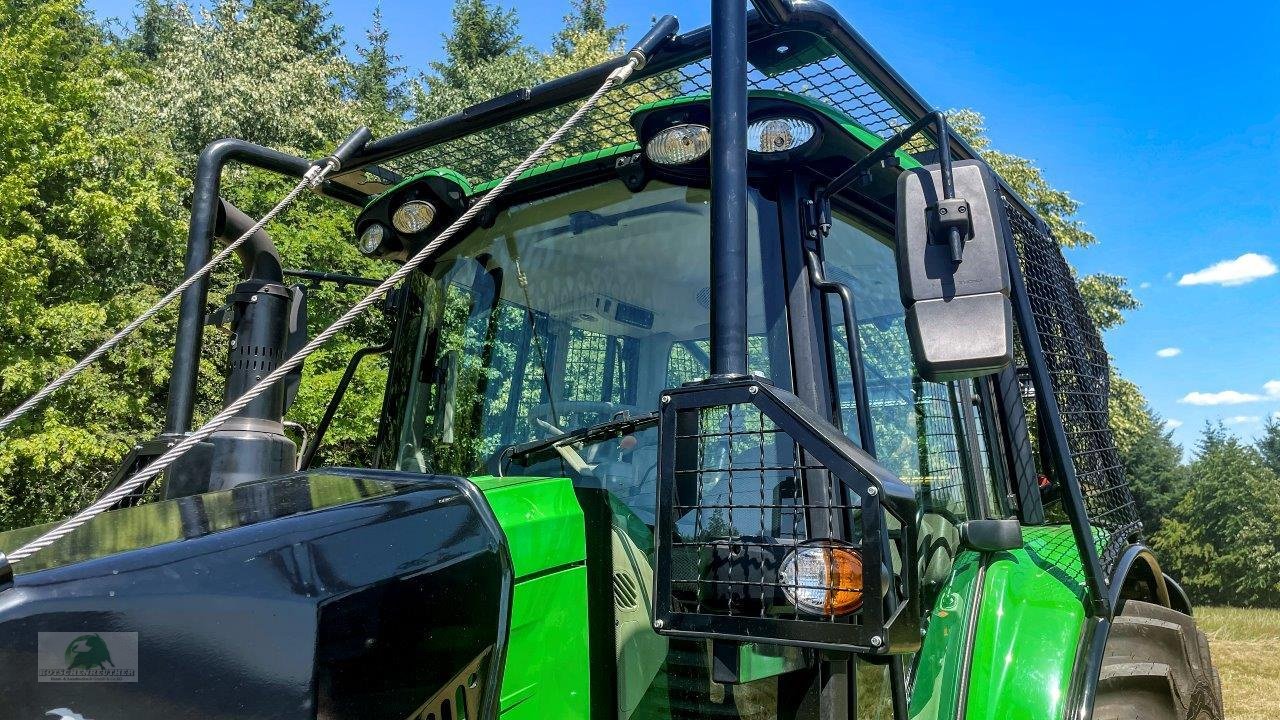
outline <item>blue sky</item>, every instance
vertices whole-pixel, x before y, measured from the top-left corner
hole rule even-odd
[[[1069,191],[1084,204],[1080,216],[1101,242],[1068,256],[1083,271],[1125,275],[1144,305],[1105,338],[1119,370],[1140,385],[1184,446],[1191,446],[1204,422],[1222,420],[1236,433],[1251,439],[1265,418],[1280,411],[1280,203],[1276,203],[1280,152],[1280,3],[1238,2],[1219,12],[1198,2],[1010,3],[984,0],[901,3],[830,0],[935,107],[972,107],[985,115],[996,148],[1035,159],[1052,183]],[[382,0],[384,16],[404,65],[420,70],[440,54],[440,33],[448,27],[448,0]],[[675,11],[686,31],[709,22],[709,2],[611,1],[610,21],[629,25],[628,38],[639,38],[655,12]],[[542,47],[559,26],[567,3],[542,0],[503,0],[519,11],[523,36]],[[351,43],[360,40],[376,1],[332,2],[332,11]],[[133,3],[126,0],[88,0],[100,18],[130,16]],[[940,26],[946,30],[935,37],[917,31]]]

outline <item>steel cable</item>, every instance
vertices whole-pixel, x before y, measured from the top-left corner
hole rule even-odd
[[[72,533],[161,473],[189,450],[212,434],[256,398],[301,365],[306,358],[320,348],[386,295],[391,289],[434,255],[437,250],[495,200],[522,174],[531,167],[593,108],[604,94],[613,87],[626,81],[642,61],[633,56],[623,65],[614,70],[605,81],[555,132],[453,223],[332,324],[245,393],[142,470],[81,512],[7,556],[9,563],[18,563]]]

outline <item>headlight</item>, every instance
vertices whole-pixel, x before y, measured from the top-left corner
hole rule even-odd
[[[650,139],[646,146],[646,154],[653,162],[663,165],[683,165],[694,161],[705,155],[710,149],[710,131],[706,126],[695,124],[681,124],[665,128]]]
[[[384,226],[377,223],[372,223],[366,227],[359,237],[358,248],[364,255],[372,255],[379,249],[386,234]]]
[[[782,117],[756,121],[750,124],[747,131],[747,147],[750,152],[763,153],[785,152],[802,146],[814,137],[817,128],[811,123],[802,119],[791,117]]]
[[[393,214],[392,223],[396,230],[405,234],[415,234],[428,228],[435,217],[436,209],[432,204],[421,200],[411,200],[398,208]]]
[[[854,548],[831,541],[820,541],[799,546],[784,558],[780,571],[780,583],[788,600],[803,612],[831,617],[849,614],[862,605],[863,573],[862,557]]]

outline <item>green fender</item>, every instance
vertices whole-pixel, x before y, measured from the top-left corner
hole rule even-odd
[[[1083,569],[1070,526],[1024,527],[1024,548],[1008,552],[981,554],[966,550],[958,555],[952,575],[942,589],[931,611],[911,690],[910,716],[922,720],[953,720],[962,706],[966,720],[1005,720],[1063,718],[1077,652],[1085,622]],[[969,678],[966,689],[961,687],[965,654],[969,655]]]

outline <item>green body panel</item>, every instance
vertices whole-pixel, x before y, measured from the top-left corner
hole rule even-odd
[[[955,717],[962,693],[966,694],[965,717],[971,720],[1062,718],[1085,619],[1083,568],[1070,526],[1023,527],[1024,547],[1014,551],[988,554],[981,589],[975,586],[982,556],[968,550],[958,554],[952,574],[935,601],[918,661],[910,702],[910,716],[920,720],[949,720]],[[967,690],[960,687],[961,662],[966,654],[966,628],[975,597],[977,603]]]
[[[366,209],[384,197],[408,185],[428,177],[441,177],[458,185],[465,196],[470,196],[474,191],[467,179],[458,172],[445,167],[431,169],[403,179],[391,187],[373,197],[364,205]]]
[[[564,159],[537,165],[523,172],[517,179],[522,180],[560,170],[596,160],[637,151],[640,147],[634,142],[628,142]],[[478,194],[490,190],[500,182],[501,178],[485,181],[476,187],[474,192]]]
[[[590,711],[587,596],[584,517],[570,480],[565,478],[477,477],[471,480],[485,495],[506,536],[516,576],[510,629],[501,695],[501,711],[503,719],[546,718],[587,718]]]
[[[485,476],[470,479],[483,492],[507,537],[517,582],[530,575],[573,564],[581,565],[585,563],[584,517],[570,480],[561,478],[499,477]]]
[[[920,720],[950,720],[954,718],[959,704],[960,665],[965,652],[967,623],[975,590],[979,558],[978,553],[962,552],[956,559],[951,576],[939,592],[929,615],[927,629],[918,658],[909,703],[909,716]]]
[[[1078,577],[1084,577],[1070,526],[1025,528],[1024,549],[993,555],[987,568],[973,652],[966,718],[976,719],[1062,718],[1085,618],[1084,589]]]
[[[555,718],[588,718],[590,713],[588,634],[585,566],[579,566],[517,582],[513,603],[510,634],[501,693],[501,714],[504,720]]]

